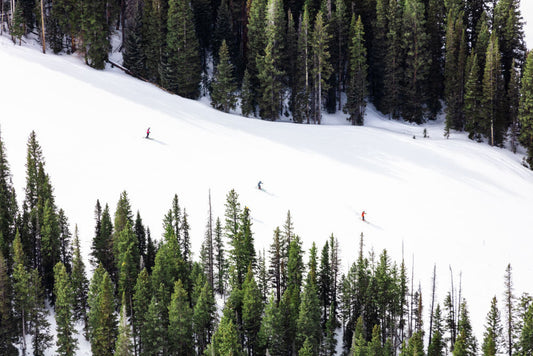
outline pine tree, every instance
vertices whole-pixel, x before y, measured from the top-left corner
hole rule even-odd
[[[297,344],[303,346],[304,348],[307,342],[307,349],[312,350],[314,355],[317,353],[320,343],[322,334],[321,325],[321,308],[320,301],[318,297],[318,291],[315,278],[312,273],[308,273],[303,291],[302,298],[300,306],[298,319]]]
[[[194,15],[195,29],[199,43],[199,48],[202,64],[202,71],[207,72],[207,58],[210,47],[210,37],[213,27],[212,19],[213,20],[215,8],[213,8],[212,2],[208,0],[193,0],[191,3]]]
[[[350,352],[351,352],[352,356],[367,356],[366,347],[367,343],[364,336],[364,331],[363,318],[360,316],[357,320],[352,340]]]
[[[55,302],[55,317],[57,325],[57,355],[74,356],[77,349],[77,341],[74,336],[74,292],[66,268],[62,262],[58,262],[54,268],[55,280],[54,288]]]
[[[241,89],[240,93],[241,105],[240,103],[241,108],[241,112],[243,116],[247,117],[251,116],[255,116],[255,104],[254,106],[255,99],[254,95],[255,91],[252,83],[252,79],[249,71],[246,68],[244,75]]]
[[[112,271],[114,263],[113,261],[112,244],[113,226],[110,215],[108,206],[106,203],[103,213],[99,200],[97,200],[95,208],[95,234],[92,241],[91,252],[91,256],[90,260],[93,266],[96,267],[101,263],[107,271]]]
[[[250,267],[247,274],[246,279],[243,285],[243,304],[242,306],[243,332],[245,348],[247,349],[248,355],[253,355],[258,353],[259,345],[258,334],[260,329],[263,310],[263,304],[261,292],[258,287]]]
[[[193,324],[194,332],[199,353],[200,355],[204,351],[211,341],[211,338],[214,327],[215,321],[216,304],[212,289],[208,282],[206,281],[201,290],[193,311]]]
[[[464,101],[465,129],[469,134],[469,138],[479,140],[481,133],[482,118],[480,114],[481,110],[481,102],[480,104],[482,86],[480,80],[480,69],[478,63],[479,62],[476,54],[468,56],[468,68],[466,78]]]
[[[353,14],[350,30],[352,41],[350,47],[350,57],[349,61],[350,65],[348,86],[347,91],[347,101],[344,107],[344,112],[350,115],[348,119],[353,125],[362,125],[364,121],[364,116],[366,107],[366,103],[365,99],[367,95],[367,70],[368,66],[366,62],[366,49],[364,45],[364,33],[363,26],[360,15],[356,22]]]
[[[50,324],[48,321],[49,312],[45,305],[45,292],[42,284],[40,275],[36,269],[30,271],[30,297],[29,297],[33,304],[30,310],[29,318],[33,336],[32,344],[33,348],[33,354],[36,356],[44,356],[46,350],[52,346],[52,336],[50,333]]]
[[[85,54],[85,62],[90,66],[97,69],[104,69],[105,63],[108,59],[108,51],[111,49],[109,27],[107,15],[107,2],[104,0],[97,0],[82,3],[82,22],[81,27],[83,35],[83,47]]]
[[[513,350],[515,342],[516,333],[515,326],[514,314],[515,304],[515,297],[513,292],[512,269],[511,264],[508,264],[505,272],[504,279],[504,284],[505,288],[504,295],[504,309],[505,337],[505,342],[509,355],[512,355]]]
[[[143,346],[140,355],[146,356],[163,354],[163,350],[165,349],[165,340],[167,340],[166,332],[167,328],[164,327],[161,312],[162,309],[161,302],[157,300],[155,294],[151,299],[146,315],[146,320],[143,326],[143,331],[144,335],[143,342]]]
[[[428,76],[427,99],[428,111],[429,119],[435,120],[442,107],[440,101],[444,95],[444,64],[443,41],[445,33],[445,5],[443,1],[437,0],[429,0],[427,4],[427,11],[426,28],[429,35],[428,41],[428,45],[431,61]]]
[[[520,129],[518,117],[519,106],[520,96],[520,76],[513,62],[511,70],[510,80],[507,89],[507,93],[506,100],[509,106],[509,117],[508,121],[510,122],[509,137],[511,152],[516,153],[518,141],[519,131]]]
[[[201,76],[201,60],[198,47],[199,47],[198,41],[194,27],[193,13],[189,2],[185,0],[169,0],[168,21],[167,43],[168,57],[168,62],[165,68],[164,85],[167,89],[181,96],[194,99],[199,96],[199,87]]]
[[[17,211],[17,206],[15,192],[12,182],[12,178],[4,143],[0,133],[0,250],[8,265],[11,265],[10,248],[15,235],[15,222]]]
[[[146,249],[147,251],[146,231],[141,218],[139,210],[137,212],[135,222],[133,227],[135,234],[137,238],[137,242],[138,250],[143,266],[146,264]]]
[[[330,57],[329,46],[328,44],[331,38],[328,25],[324,20],[323,12],[319,11],[316,16],[313,30],[311,38],[311,45],[313,62],[312,71],[311,70],[314,85],[313,92],[313,98],[312,102],[314,103],[312,113],[313,120],[315,124],[320,124],[321,120],[321,113],[324,93],[326,93],[328,89],[327,82],[333,69],[329,61]]]
[[[118,235],[117,247],[118,249],[117,259],[118,283],[118,289],[119,295],[125,294],[128,301],[130,301],[133,294],[134,285],[139,271],[139,264],[140,256],[138,246],[138,240],[131,226],[129,220],[125,227]],[[131,302],[127,309],[129,314],[131,314]]]
[[[72,267],[72,257],[71,240],[72,236],[69,227],[68,218],[67,218],[63,209],[59,209],[58,215],[57,216],[58,220],[59,238],[59,260],[64,264],[67,269],[67,272],[71,273]]]
[[[526,148],[528,153],[527,160],[530,168],[533,169],[533,78],[533,51],[529,51],[524,69],[519,107],[519,120],[521,127],[520,141]]]
[[[169,307],[168,349],[169,355],[192,355],[194,347],[193,338],[193,313],[189,305],[187,293],[183,287],[180,279],[175,284]]]
[[[130,356],[134,354],[133,350],[133,346],[131,340],[131,330],[130,326],[128,322],[127,313],[127,303],[125,293],[123,293],[121,305],[120,310],[120,316],[118,330],[118,336],[115,345],[114,356]]]
[[[328,313],[331,300],[331,292],[330,288],[331,284],[330,280],[331,274],[331,268],[329,258],[329,244],[330,243],[326,242],[322,250],[321,258],[320,262],[320,266],[317,277],[318,281],[318,289],[319,295],[322,311],[322,324],[324,327],[328,318]]]
[[[18,351],[14,346],[15,338],[17,329],[13,327],[14,324],[12,300],[13,296],[10,278],[9,277],[8,266],[1,250],[0,252],[0,353],[7,356],[18,355]]]
[[[28,333],[28,328],[30,320],[30,314],[33,302],[31,298],[31,277],[24,264],[25,257],[18,229],[13,244],[14,257],[13,258],[13,293],[14,299],[13,303],[14,309],[14,316],[17,321],[17,334],[22,336],[22,350],[23,356],[26,352],[26,337]]]
[[[377,0],[375,7],[376,15],[372,30],[373,37],[372,50],[370,54],[372,64],[371,71],[371,85],[372,100],[378,110],[383,111],[383,107],[382,103],[385,87],[384,77],[385,71],[385,63],[387,55],[387,34],[389,26],[387,19],[387,15],[389,3],[389,0]],[[353,42],[353,31],[352,29],[350,37]],[[346,25],[348,21],[346,18]]]
[[[274,288],[277,304],[280,301],[282,292],[282,275],[283,257],[283,253],[281,237],[281,232],[278,226],[274,231],[273,241],[270,247],[269,253],[270,257],[269,279],[270,279],[273,290]]]
[[[165,1],[157,0],[148,0],[143,1],[142,22],[141,34],[142,42],[142,56],[146,59],[145,78],[150,81],[159,84],[161,81],[160,74],[161,56],[166,40],[163,34],[167,31],[162,31],[166,26],[166,22],[162,21],[165,16]]]
[[[224,294],[225,288],[224,288],[226,272],[226,263],[224,255],[224,243],[222,239],[223,235],[222,230],[222,226],[219,218],[217,218],[215,226],[214,237],[215,264],[216,269],[215,278],[215,284],[214,288],[216,292],[220,294]]]
[[[227,113],[228,112],[235,109],[237,98],[235,94],[237,89],[234,77],[234,66],[231,64],[227,45],[224,39],[220,47],[219,56],[219,63],[216,68],[212,84],[211,101],[211,105],[216,109]]]
[[[400,106],[402,101],[400,97],[401,81],[403,62],[403,56],[401,44],[402,33],[401,26],[401,18],[402,8],[399,1],[395,0],[390,0],[388,8],[387,19],[389,26],[389,30],[387,34],[387,52],[384,71],[384,82],[386,83],[382,105],[382,112],[389,115],[391,118],[398,119],[400,116]]]
[[[264,52],[256,58],[258,71],[258,77],[260,85],[259,105],[261,118],[269,120],[277,120],[282,110],[282,103],[284,92],[284,78],[286,74],[283,68],[283,52],[285,48],[286,22],[283,7],[283,2],[280,0],[269,0],[267,5],[266,16],[266,24],[265,33],[266,39]]]
[[[425,31],[425,7],[423,2],[419,0],[406,0],[404,5],[403,22],[403,48],[406,55],[405,60],[403,99],[402,115],[405,120],[419,124],[423,122],[426,116],[425,109],[425,105],[427,101],[426,92],[428,84],[427,81],[431,60],[430,53],[428,47],[428,35]]]
[[[308,7],[309,6],[305,5],[303,15],[300,17],[298,33],[297,60],[296,66],[297,70],[296,79],[292,95],[294,97],[292,107],[293,113],[293,121],[297,123],[310,122],[310,109],[311,81],[311,49],[310,44],[311,28]]]
[[[265,33],[266,25],[266,6],[267,2],[264,0],[252,0],[249,8],[248,21],[247,25],[248,37],[246,55],[246,70],[249,76],[249,85],[251,90],[247,91],[249,99],[246,102],[246,106],[243,105],[243,115],[248,116],[247,114],[255,114],[255,108],[258,101],[258,96],[260,84],[258,77],[259,73],[258,64],[259,57],[264,53],[264,49],[266,45],[266,37]],[[243,83],[243,92],[244,90],[244,81]]]
[[[453,353],[454,356],[471,356],[476,355],[477,349],[477,343],[474,335],[473,334],[466,302],[467,301],[463,301],[460,306],[458,326],[457,328],[458,332],[457,338],[454,346]]]
[[[440,307],[437,303],[434,314],[433,321],[433,333],[431,337],[431,340],[428,346],[427,356],[445,356],[445,345],[443,321]]]
[[[137,350],[138,354],[146,355],[144,346],[145,344],[146,330],[144,326],[147,321],[147,314],[150,304],[152,295],[150,277],[146,268],[143,268],[138,276],[133,297],[133,316],[132,320],[133,332],[133,336],[136,340]]]
[[[109,355],[113,353],[117,332],[117,327],[114,313],[115,309],[114,305],[113,286],[108,271],[102,273],[102,269],[98,274],[94,276],[91,285],[91,293],[89,299],[89,326],[91,346],[91,350],[94,356],[103,355]],[[99,284],[96,286],[92,284],[97,283]]]
[[[524,313],[523,325],[518,343],[518,347],[520,351],[519,355],[531,355],[533,352],[533,304],[530,304],[525,314]]]
[[[123,54],[123,66],[129,70],[134,76],[145,77],[146,73],[146,57],[143,48],[143,15],[142,2],[138,2],[134,12],[133,20],[129,22],[125,30],[125,34]]]
[[[74,240],[72,246],[73,250],[72,271],[70,278],[73,294],[73,314],[74,320],[83,320],[86,329],[87,327],[87,297],[89,283],[86,275],[84,262],[81,256],[78,230],[77,226],[75,227]]]
[[[323,346],[324,354],[328,356],[334,356],[337,344],[335,332],[336,328],[336,323],[335,316],[333,310],[333,305],[330,305],[328,316],[328,319],[325,324],[325,329],[323,342]],[[378,339],[379,337],[379,328],[380,327],[376,326],[378,331]],[[381,342],[378,340],[379,347]],[[379,355],[379,352],[373,355]]]
[[[60,260],[59,251],[60,253],[59,230],[58,218],[55,209],[50,200],[46,200],[43,213],[43,219],[41,227],[41,256],[42,260],[41,264],[44,286],[47,293],[52,293],[54,282],[54,274],[53,269],[55,265]]]
[[[501,70],[499,45],[497,37],[493,33],[486,55],[486,63],[483,78],[482,100],[481,100],[483,120],[481,127],[483,133],[489,140],[489,145],[497,145],[501,144],[503,140],[504,130],[506,130],[504,119],[502,116],[502,98],[504,97],[503,84],[503,78]]]
[[[501,323],[500,313],[497,306],[497,302],[496,297],[492,298],[490,310],[487,316],[486,322],[483,342],[482,347],[482,351],[484,356],[494,356],[500,353],[501,349],[503,330]]]

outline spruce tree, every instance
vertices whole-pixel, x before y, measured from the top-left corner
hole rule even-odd
[[[189,2],[185,0],[169,0],[168,21],[167,43],[168,57],[168,62],[165,67],[164,86],[169,90],[181,96],[194,99],[199,96],[199,87],[201,76],[201,61],[198,41],[194,27],[193,13]]]
[[[113,353],[117,334],[117,327],[115,314],[113,285],[108,272],[102,270],[94,274],[91,284],[91,291],[89,299],[89,332],[92,352],[94,356],[103,355],[109,355]]]
[[[208,282],[206,281],[201,290],[193,310],[193,327],[196,340],[196,344],[200,355],[205,350],[211,341],[213,331],[215,322],[216,304],[212,289]]]
[[[520,351],[520,355],[531,355],[533,352],[533,304],[530,304],[524,316],[523,325],[520,335],[520,339],[518,341],[518,346]]]
[[[207,354],[224,355],[229,355],[240,356],[244,355],[243,349],[239,342],[238,333],[236,326],[230,318],[225,315],[222,318],[214,335],[212,343],[210,347],[212,353]]]
[[[141,218],[140,213],[138,210],[137,212],[134,226],[133,227],[137,240],[138,251],[141,259],[142,259],[143,267],[146,263],[146,252],[147,248],[146,231]]]
[[[33,302],[31,298],[31,277],[29,272],[24,265],[25,257],[18,229],[13,244],[13,283],[13,299],[14,316],[17,321],[17,334],[22,336],[22,353],[25,354],[27,348],[26,341],[26,337],[29,331],[28,329],[30,321],[30,314]]]
[[[242,115],[246,117],[255,116],[255,99],[254,95],[255,91],[252,82],[252,78],[247,68],[244,73],[240,94],[241,104],[240,103],[241,111]]]
[[[14,327],[13,309],[12,300],[13,296],[7,263],[1,251],[0,252],[0,353],[7,356],[18,355],[18,351],[14,345],[17,330]]]
[[[428,76],[427,96],[428,114],[428,119],[435,120],[442,107],[440,101],[444,95],[444,55],[443,50],[445,31],[445,5],[443,1],[439,0],[428,0],[426,7],[427,16],[426,21],[426,28],[429,36],[428,41],[428,45],[431,61]]]
[[[401,27],[401,18],[402,8],[397,0],[390,0],[388,8],[387,19],[389,25],[389,29],[387,35],[387,52],[384,71],[384,80],[385,84],[384,97],[382,103],[382,112],[389,115],[390,118],[398,119],[400,116],[400,106],[402,101],[400,95],[402,70],[404,58],[401,45],[402,32]]]
[[[515,298],[513,290],[512,271],[511,264],[508,264],[505,272],[504,279],[504,312],[505,338],[505,342],[509,355],[513,355],[512,354],[516,340],[515,315],[514,316],[515,308]]]
[[[293,115],[293,121],[297,123],[301,123],[305,122],[309,124],[310,120],[310,113],[311,77],[311,50],[310,43],[311,29],[309,13],[307,4],[305,5],[303,15],[300,17],[298,33],[297,60],[296,68],[297,72],[292,95],[294,101],[292,105]]]
[[[246,279],[243,285],[243,304],[242,306],[243,332],[245,348],[247,349],[248,355],[253,355],[258,353],[259,345],[258,334],[260,329],[263,310],[263,304],[261,292],[254,278],[251,267],[249,267]]]
[[[44,286],[48,294],[52,293],[54,282],[54,272],[53,270],[55,265],[60,259],[59,255],[60,251],[59,234],[60,234],[57,214],[50,200],[46,200],[43,213],[43,219],[41,227],[41,251],[40,251],[42,260],[41,265]]]
[[[326,242],[323,247],[321,256],[320,265],[317,277],[318,281],[318,289],[319,295],[322,311],[322,326],[325,326],[327,320],[329,316],[328,314],[329,308],[331,301],[330,279],[331,275],[331,269],[329,257],[329,244],[330,243]]]
[[[147,314],[151,300],[152,294],[149,275],[146,268],[143,268],[137,277],[133,298],[133,316],[132,320],[133,332],[133,336],[136,340],[135,345],[136,343],[138,354],[145,355],[145,346],[146,330],[144,326],[147,321]]]
[[[313,121],[316,125],[321,123],[321,114],[323,99],[323,95],[327,92],[328,88],[327,83],[333,69],[329,61],[330,57],[329,46],[330,37],[328,24],[324,20],[324,16],[321,10],[316,14],[311,40],[311,44],[313,63],[312,71],[311,71],[314,85],[313,92],[313,98],[312,102],[314,103],[312,113]]]
[[[320,301],[318,297],[318,291],[315,278],[312,273],[308,273],[303,291],[302,298],[300,305],[297,326],[297,345],[303,345],[300,347],[304,347],[307,344],[306,348],[312,350],[314,355],[317,353],[320,345],[322,335],[321,322],[321,308]]]
[[[409,122],[423,123],[426,116],[425,109],[427,100],[426,95],[426,91],[428,86],[427,79],[431,62],[431,58],[428,46],[428,35],[425,31],[425,9],[424,2],[417,0],[405,0],[402,23],[403,33],[403,47],[405,55],[405,65],[404,78],[402,117]]]
[[[499,145],[503,142],[504,131],[506,127],[502,111],[502,100],[505,96],[503,84],[504,85],[501,69],[500,54],[498,40],[493,32],[487,51],[485,68],[483,77],[482,92],[482,98],[481,102],[483,119],[481,127],[483,135],[487,137],[490,145]]]
[[[123,66],[129,70],[134,76],[142,77],[146,77],[146,57],[143,48],[143,19],[142,2],[138,2],[136,8],[134,9],[135,13],[131,22],[129,22],[125,30],[125,34],[123,54]]]
[[[477,349],[477,343],[475,337],[473,333],[472,328],[468,311],[466,301],[463,301],[460,306],[459,315],[458,328],[457,326],[458,333],[456,341],[454,346],[453,353],[454,356],[472,356],[476,355]]]
[[[42,284],[40,275],[36,269],[30,271],[30,295],[29,297],[33,304],[30,310],[30,322],[33,338],[32,342],[33,350],[33,354],[36,356],[44,356],[46,350],[52,346],[52,336],[50,333],[50,324],[48,321],[49,312],[45,305],[45,292]]]
[[[476,54],[469,56],[468,61],[465,88],[464,103],[465,129],[469,134],[469,138],[472,139],[480,140],[482,120],[480,113],[481,111],[481,92],[482,88],[480,78],[480,70],[478,62],[479,62]]]
[[[133,346],[131,340],[131,328],[128,322],[127,313],[127,305],[128,303],[126,299],[125,293],[123,293],[121,305],[120,310],[120,316],[118,328],[118,336],[115,345],[114,356],[129,356],[134,355]]]
[[[17,211],[17,206],[15,192],[12,182],[12,178],[9,164],[7,159],[7,155],[4,143],[0,133],[0,251],[8,264],[11,266],[10,247],[15,236],[15,223]]]
[[[364,45],[364,33],[363,26],[360,15],[356,22],[353,14],[350,29],[351,36],[350,55],[349,63],[350,65],[348,86],[347,89],[347,101],[344,107],[344,112],[350,115],[348,119],[353,125],[363,125],[366,106],[367,86],[367,70],[368,66],[366,62],[366,49]]]
[[[264,50],[256,59],[258,71],[258,77],[260,85],[260,93],[259,100],[260,116],[265,119],[274,121],[278,119],[282,109],[282,103],[284,92],[284,78],[286,74],[284,70],[283,61],[283,52],[285,48],[286,22],[283,7],[283,2],[280,0],[269,0],[267,5],[266,18],[266,26],[265,30],[266,40]]]
[[[168,349],[168,355],[188,355],[192,354],[194,349],[193,334],[193,313],[189,305],[187,293],[183,287],[180,279],[175,284],[169,307]]]
[[[59,260],[64,264],[67,269],[67,272],[71,273],[72,267],[72,255],[71,240],[72,236],[69,227],[68,218],[67,218],[63,209],[59,209],[58,215],[57,216],[58,220],[59,236]]]
[[[279,227],[277,227],[274,231],[273,241],[270,247],[269,253],[270,257],[269,277],[273,290],[274,288],[277,304],[280,301],[282,292],[282,269],[284,261],[283,251],[282,247],[281,234]]]
[[[224,39],[219,49],[219,63],[217,66],[211,86],[212,86],[211,99],[211,105],[216,109],[227,113],[228,112],[235,109],[237,98],[235,94],[237,88],[235,83],[234,74],[234,67],[230,61],[228,48]]]
[[[89,282],[86,275],[84,262],[81,256],[78,230],[77,226],[75,227],[74,240],[72,245],[73,251],[72,270],[70,278],[73,294],[73,314],[74,320],[83,320],[85,328],[87,329],[87,295]]]
[[[143,346],[140,355],[146,356],[163,354],[165,347],[165,340],[167,340],[166,332],[167,328],[164,327],[161,312],[162,308],[161,303],[154,294],[152,298],[146,313],[146,320],[143,326],[144,339],[143,340]]]
[[[527,161],[531,169],[533,169],[533,78],[533,51],[529,51],[524,69],[519,107],[519,120],[521,127],[520,141],[527,150]]]
[[[266,45],[266,36],[265,32],[266,26],[266,6],[267,2],[264,0],[253,0],[249,8],[247,27],[248,38],[246,52],[246,71],[249,76],[250,90],[245,92],[250,94],[248,96],[249,99],[245,101],[246,106],[243,105],[243,115],[255,114],[255,108],[257,104],[260,84],[258,77],[259,73],[258,64],[259,57],[264,53],[264,49]],[[244,90],[244,81],[243,83],[243,92]],[[246,74],[244,78],[246,79]]]
[[[58,262],[54,268],[55,280],[54,288],[55,302],[55,316],[57,327],[57,348],[56,353],[59,355],[70,356],[75,355],[76,350],[78,349],[77,342],[74,336],[75,332],[74,325],[74,291],[72,288],[71,282],[65,266],[62,262]]]
[[[215,284],[214,288],[216,292],[220,294],[224,294],[225,289],[224,284],[225,286],[226,266],[226,262],[224,254],[224,243],[222,239],[223,235],[221,222],[219,218],[217,218],[215,226],[214,235],[215,267]]]
[[[509,135],[510,147],[512,152],[516,153],[517,149],[518,139],[520,127],[518,118],[520,95],[520,75],[513,62],[511,70],[509,83],[508,83],[506,100],[508,104],[509,110],[509,118],[508,120],[510,124]]]
[[[443,321],[440,307],[437,303],[434,314],[433,321],[433,333],[431,336],[431,340],[428,346],[427,356],[445,356],[445,343]]]
[[[482,351],[484,356],[494,356],[501,352],[501,348],[503,332],[503,328],[501,324],[500,312],[498,310],[496,297],[492,298],[490,310],[487,316],[484,335],[482,347]]]
[[[129,222],[127,222],[125,227],[118,235],[117,247],[118,249],[117,259],[118,283],[118,291],[119,295],[125,294],[128,301],[130,301],[133,294],[134,285],[139,271],[139,263],[140,257],[137,238]],[[131,314],[131,303],[129,303],[127,310],[128,310],[128,314]]]
[[[106,0],[96,0],[82,3],[82,22],[81,27],[84,41],[83,46],[85,54],[85,62],[90,66],[97,69],[105,69],[105,63],[108,59],[108,53],[111,47],[110,40],[110,34],[107,13],[108,8]]]
[[[372,80],[371,85],[372,100],[378,110],[383,111],[382,102],[384,94],[384,90],[385,84],[384,80],[385,66],[385,62],[387,54],[387,34],[389,26],[387,19],[387,15],[389,3],[389,0],[376,0],[376,17],[374,22],[372,31],[373,35],[372,51],[370,54],[371,60],[373,64],[371,69],[372,73],[371,76]],[[353,31],[351,31],[350,37],[353,42]],[[346,25],[348,20],[346,19]]]

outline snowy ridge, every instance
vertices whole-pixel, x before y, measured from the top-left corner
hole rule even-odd
[[[347,126],[343,115],[325,116],[323,126],[268,122],[214,111],[205,100],[194,101],[174,96],[112,68],[99,72],[86,66],[81,58],[70,56],[42,55],[34,48],[14,46],[7,38],[0,38],[0,95],[3,105],[0,123],[19,203],[24,199],[26,144],[30,131],[35,130],[46,161],[46,169],[54,186],[57,206],[65,210],[73,229],[77,223],[84,254],[88,256],[94,229],[94,209],[97,198],[114,213],[120,193],[127,190],[134,212],[139,209],[145,225],[149,226],[153,238],[160,239],[162,222],[175,192],[189,215],[193,250],[197,259],[207,220],[208,192],[211,188],[214,215],[223,218],[225,198],[230,188],[237,191],[241,205],[250,207],[257,250],[269,247],[275,227],[283,225],[288,209],[293,217],[295,231],[302,239],[307,252],[314,240],[320,249],[332,233],[340,242],[343,269],[356,260],[361,231],[365,237],[365,251],[372,249],[377,253],[386,247],[393,262],[400,262],[403,255],[410,271],[414,260],[415,289],[420,282],[424,293],[425,316],[428,312],[433,264],[437,265],[437,299],[441,304],[450,286],[450,265],[457,283],[462,271],[462,294],[467,300],[475,333],[480,341],[491,298],[496,294],[501,304],[505,266],[512,263],[515,294],[533,293],[532,262],[533,173],[520,164],[523,155],[471,141],[462,133],[452,133],[450,139],[443,138],[443,122],[417,126],[388,120],[369,106],[364,127]],[[151,128],[153,140],[144,139],[147,126]],[[366,210],[368,223],[360,221],[361,210]],[[255,188],[261,179],[265,192]],[[430,138],[421,137],[425,127]]]

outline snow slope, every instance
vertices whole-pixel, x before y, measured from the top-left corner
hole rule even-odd
[[[0,124],[20,204],[24,197],[26,143],[31,130],[35,130],[46,160],[46,169],[51,177],[58,206],[64,209],[72,225],[77,224],[85,255],[89,250],[94,228],[94,209],[97,198],[114,212],[121,191],[127,190],[134,211],[140,209],[143,220],[157,239],[161,238],[163,217],[170,207],[174,192],[179,195],[181,205],[189,213],[193,249],[197,256],[205,230],[210,189],[215,216],[223,218],[226,193],[233,188],[239,193],[241,205],[250,207],[257,250],[269,247],[275,227],[283,225],[288,209],[307,252],[314,240],[320,250],[332,232],[340,243],[344,270],[356,259],[360,234],[364,233],[366,250],[374,249],[377,253],[386,248],[394,261],[401,261],[402,251],[410,270],[414,260],[415,285],[421,284],[428,314],[433,265],[437,266],[438,298],[441,303],[450,285],[450,265],[457,283],[462,272],[462,295],[467,299],[476,333],[480,338],[492,295],[502,299],[504,271],[508,262],[512,264],[516,295],[526,291],[533,293],[532,262],[533,173],[519,164],[523,156],[470,141],[461,133],[453,133],[449,139],[443,138],[443,122],[417,126],[386,120],[369,107],[364,127],[346,126],[342,115],[324,117],[326,125],[318,126],[264,121],[226,114],[211,109],[206,102],[188,100],[167,93],[113,69],[98,72],[86,66],[80,57],[45,55],[30,46],[16,47],[7,38],[0,38],[0,98],[2,105]],[[151,128],[153,140],[144,139],[147,126]],[[265,192],[255,189],[258,180],[264,181]],[[360,221],[361,210],[367,211],[367,223]],[[429,138],[421,138],[424,127],[428,130]]]

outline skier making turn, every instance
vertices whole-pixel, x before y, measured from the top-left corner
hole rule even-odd
[[[150,126],[147,130],[146,134],[146,138],[149,138],[150,132]]]

